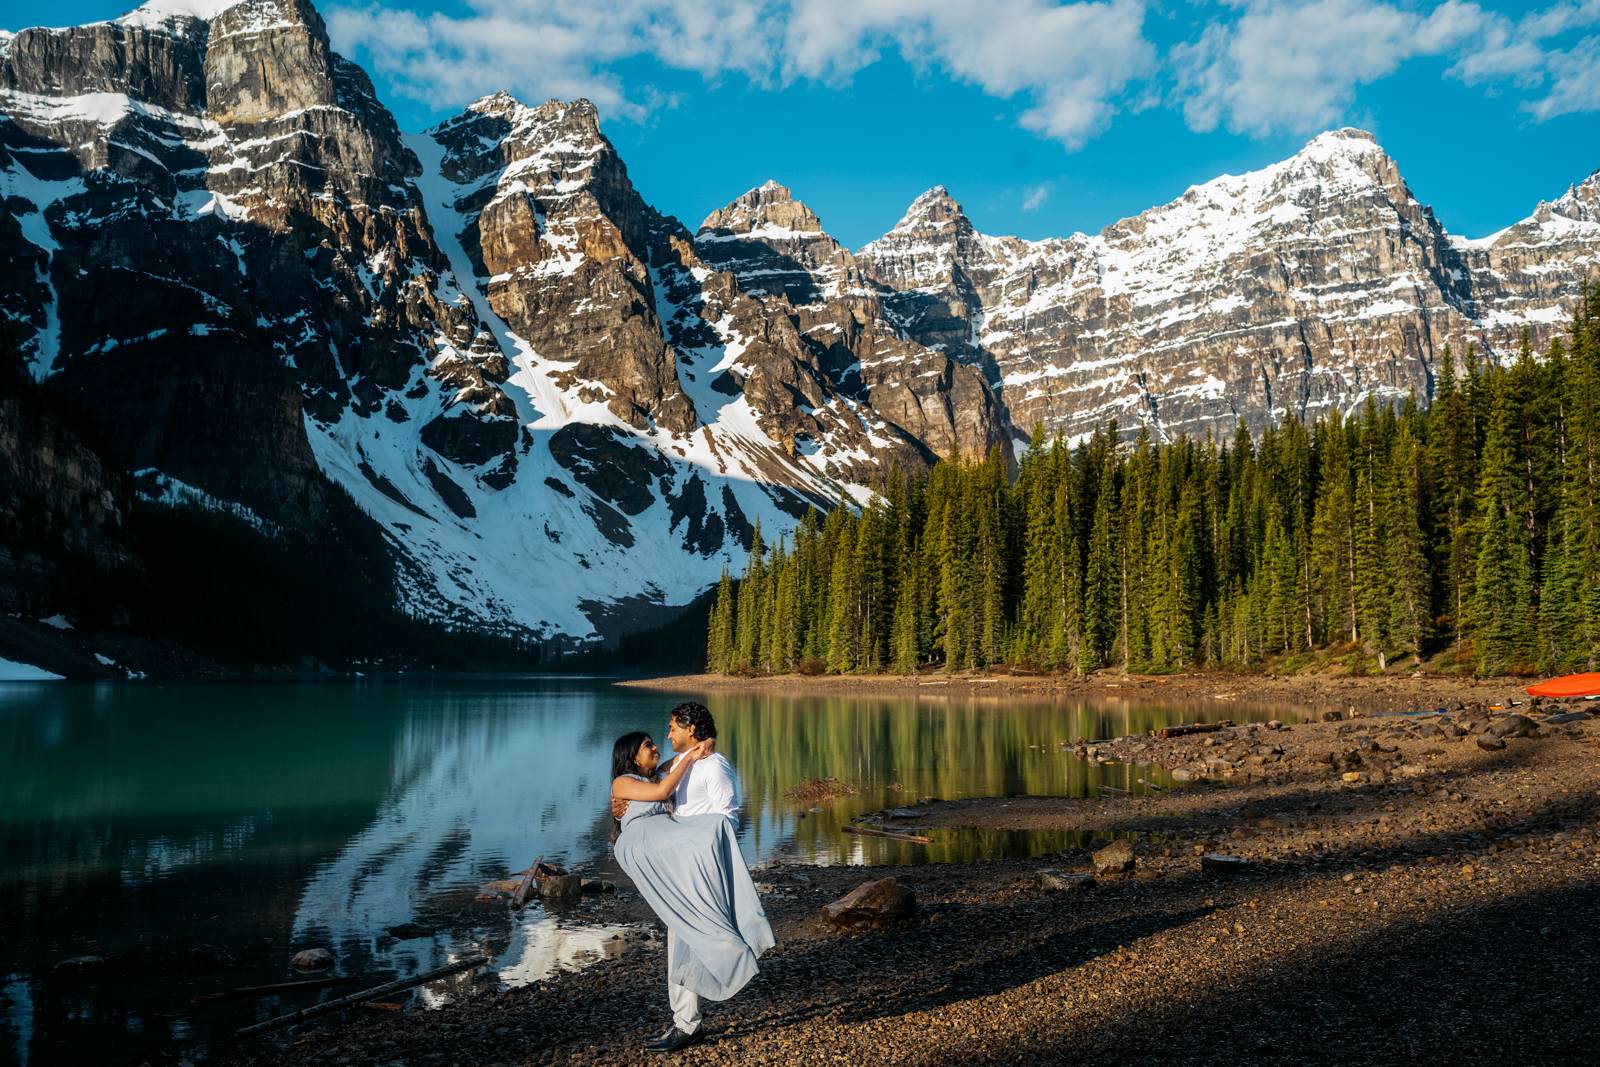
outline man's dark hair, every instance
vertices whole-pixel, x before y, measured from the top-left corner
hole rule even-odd
[[[709,709],[702,704],[694,702],[686,702],[673,707],[669,716],[678,723],[690,729],[696,741],[703,741],[715,738],[717,734],[715,721]]]

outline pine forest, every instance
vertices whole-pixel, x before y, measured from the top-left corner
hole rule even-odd
[[[1309,425],[1290,419],[1253,437],[1241,427],[1230,440],[1124,441],[1114,422],[1073,447],[1037,432],[1011,478],[1004,456],[954,457],[912,476],[891,470],[882,493],[865,507],[842,506],[802,521],[791,542],[763,545],[759,529],[745,574],[722,576],[708,622],[707,666],[714,673],[868,673],[997,667],[1076,672],[1115,668],[1151,673],[1274,665],[1291,670],[1333,654],[1368,669],[1385,669],[1405,657],[1443,657],[1443,663],[1484,676],[1593,668],[1600,660],[1600,287],[1597,283],[1578,305],[1568,338],[1499,367],[1445,349],[1428,408],[1409,398],[1398,410],[1370,401],[1355,416],[1332,414]]]

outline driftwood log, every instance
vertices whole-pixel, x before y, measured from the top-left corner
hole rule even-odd
[[[525,905],[527,897],[532,888],[536,885],[538,872],[542,859],[542,853],[527,869],[512,896],[511,906],[519,909]]]
[[[322,1003],[279,1017],[242,1028],[234,1034],[234,1038],[244,1038],[268,1032],[348,1008],[397,992],[488,963],[489,957],[479,954],[405,979],[401,979]]]
[[[282,992],[323,988],[354,982],[354,977],[338,976],[245,987],[205,994],[195,997],[193,1003],[200,1003],[228,999],[243,999],[267,996]]]
[[[847,825],[842,828],[845,833],[849,834],[878,837],[920,844],[932,844],[932,838],[926,836],[871,828],[854,825]]]

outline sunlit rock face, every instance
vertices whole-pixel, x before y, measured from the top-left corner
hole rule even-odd
[[[1444,344],[1504,358],[1527,326],[1537,347],[1565,326],[1582,278],[1594,268],[1600,244],[1594,177],[1527,221],[1482,242],[1454,239],[1407,187],[1394,161],[1363,131],[1346,129],[1320,135],[1289,160],[1243,176],[1226,176],[1190,189],[1181,198],[1090,234],[1034,242],[981,235],[942,186],[918,197],[896,228],[855,255],[869,279],[884,289],[883,306],[908,335],[987,370],[1013,425],[1082,434],[1112,416],[1128,428],[1149,423],[1161,434],[1229,432],[1239,418],[1255,429],[1289,415],[1308,419],[1331,409],[1351,410],[1371,396],[1392,404],[1413,393],[1425,403]]]
[[[1427,394],[1444,343],[1505,355],[1527,327],[1536,346],[1560,330],[1600,245],[1594,177],[1493,238],[1467,242],[1448,235],[1369,135],[1349,129],[1321,135],[1291,159],[1249,175],[1220,178],[1100,233],[1034,242],[983,235],[942,186],[919,197],[892,231],[853,253],[787,187],[769,181],[709,215],[695,232],[646,203],[587,100],[530,105],[494,93],[423,134],[402,135],[364,72],[331,50],[321,17],[306,0],[155,0],[118,20],[0,36],[0,321],[32,374],[89,428],[110,459],[167,499],[243,506],[268,529],[360,520],[382,531],[407,611],[473,628],[580,637],[658,622],[745,560],[758,525],[770,543],[811,508],[869,496],[893,469],[1013,447],[1036,424],[1077,436],[1115,416],[1127,431],[1200,432]]]

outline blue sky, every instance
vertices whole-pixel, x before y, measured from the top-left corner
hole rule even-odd
[[[918,192],[945,183],[984,232],[1034,238],[1090,230],[1178,196],[1189,184],[1274,163],[1326,128],[1352,124],[1374,131],[1416,193],[1453,232],[1477,237],[1518,220],[1600,166],[1600,0],[1526,4],[1368,0],[1227,0],[1211,3],[1057,3],[1043,0],[454,0],[319,0],[337,48],[364,64],[405,129],[422,129],[486,92],[505,87],[527,102],[588,95],[646,199],[694,228],[708,212],[770,176],[790,186],[852,248],[889,229]],[[55,0],[45,17],[56,25],[116,16],[133,0]],[[39,6],[0,0],[0,26],[13,30],[38,20]]]

